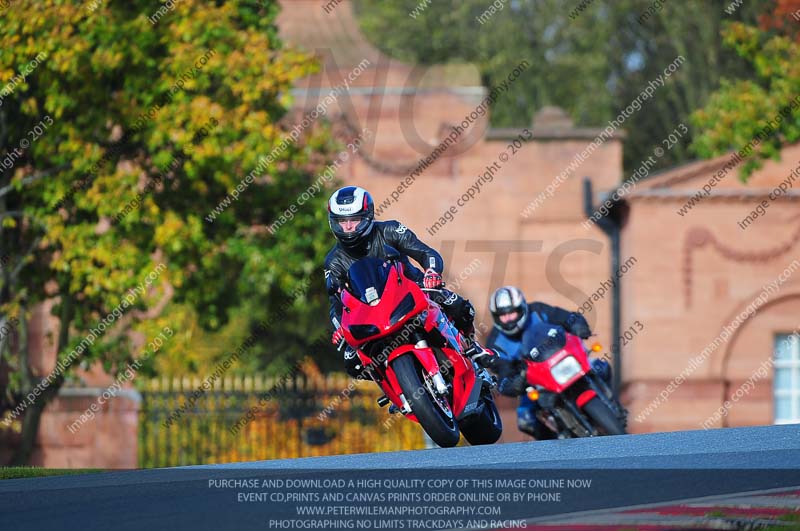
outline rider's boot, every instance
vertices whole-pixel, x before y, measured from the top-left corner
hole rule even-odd
[[[517,409],[517,424],[519,430],[533,437],[537,440],[549,440],[556,439],[558,436],[536,417],[535,409],[528,405],[521,405]]]
[[[469,358],[483,368],[490,368],[493,362],[497,357],[495,352],[482,346],[474,338],[468,338],[465,340],[466,346],[464,355]]]
[[[459,330],[463,336],[464,355],[474,361],[481,367],[487,368],[491,363],[491,358],[496,357],[496,353],[493,351],[482,346],[477,340],[473,326],[469,326],[466,330]]]

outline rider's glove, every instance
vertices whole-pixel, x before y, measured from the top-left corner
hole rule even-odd
[[[333,344],[338,346],[338,345],[344,338],[344,332],[342,327],[340,325],[334,332],[332,336],[331,340]]]
[[[503,378],[498,385],[498,391],[505,396],[516,397],[524,394],[527,387],[526,378],[524,374],[518,374],[509,378]]]
[[[444,284],[441,274],[430,268],[425,271],[425,275],[423,281],[424,287],[428,289],[434,289],[442,287]]]

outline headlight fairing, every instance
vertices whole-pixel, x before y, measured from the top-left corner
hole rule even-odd
[[[572,356],[568,356],[560,361],[552,367],[551,372],[554,379],[558,384],[563,385],[577,375],[582,373],[582,367],[576,358]]]

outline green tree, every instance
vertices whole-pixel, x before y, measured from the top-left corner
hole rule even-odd
[[[14,462],[27,462],[43,410],[76,368],[99,362],[113,374],[134,357],[128,329],[156,318],[166,299],[193,310],[204,329],[217,330],[225,324],[232,306],[248,307],[252,333],[257,321],[275,313],[298,287],[311,280],[308,292],[289,303],[288,312],[274,327],[294,330],[295,337],[312,338],[325,327],[323,282],[314,278],[327,246],[323,191],[302,206],[308,211],[281,227],[274,237],[264,230],[314,181],[335,145],[325,126],[316,127],[297,142],[281,143],[286,134],[279,122],[287,113],[291,83],[319,68],[310,57],[282,46],[274,23],[278,8],[276,1],[178,2],[172,10],[152,1],[98,2],[47,0],[18,0],[0,13],[0,131],[1,161],[14,152],[12,163],[0,167],[0,255],[12,257],[2,269],[1,319],[20,319],[15,333],[0,341],[0,360],[13,372],[4,399],[12,408],[25,405],[21,420],[22,443]],[[51,311],[60,321],[53,339],[60,363],[67,365],[29,405],[24,399],[46,375],[32,373],[28,360],[28,321],[33,305],[46,300],[56,301]],[[150,291],[135,298],[131,308],[90,346],[84,337],[162,262],[166,267]],[[295,352],[273,350],[263,339],[252,353],[302,357],[302,345],[294,345]],[[254,178],[233,201],[229,194],[254,170]],[[27,65],[37,56],[44,59],[29,73]]]
[[[726,19],[755,23],[759,14],[772,9],[773,1],[746,2],[730,15],[725,10],[731,0],[698,0],[655,2],[651,0],[596,0],[585,6],[577,0],[564,3],[556,0],[503,0],[503,8],[487,18],[481,16],[493,5],[485,0],[435,1],[415,17],[410,16],[419,0],[384,2],[377,0],[357,0],[360,22],[369,39],[388,54],[406,60],[427,63],[467,61],[477,64],[488,87],[501,80],[523,58],[533,64],[512,87],[512,91],[493,105],[491,121],[494,127],[528,126],[534,113],[544,105],[557,105],[565,109],[579,125],[594,126],[605,124],[631,103],[648,83],[656,79],[679,54],[687,61],[623,126],[628,134],[625,141],[624,166],[633,170],[679,123],[687,122],[692,111],[704,105],[725,76],[748,77],[748,65],[723,46],[720,31]],[[662,168],[690,159],[691,130],[683,142],[669,151],[658,162]]]
[[[424,64],[455,62],[470,62],[478,65],[484,86],[490,87],[502,82],[521,60],[527,60],[532,66],[511,86],[511,90],[494,105],[491,119],[494,126],[501,127],[530,125],[534,112],[546,105],[556,105],[567,109],[577,122],[597,124],[609,118],[612,108],[611,93],[604,88],[611,72],[603,43],[610,39],[613,31],[608,16],[594,4],[574,19],[569,17],[571,8],[556,0],[526,0],[504,1],[502,10],[486,11],[492,4],[484,0],[437,1],[432,3],[415,18],[408,15],[421,3],[417,0],[399,0],[395,2],[382,2],[378,0],[356,0],[357,11],[362,29],[374,44],[386,53],[403,60]]]
[[[629,104],[651,80],[655,80],[676,57],[683,56],[685,60],[678,69],[643,107],[625,122],[628,137],[625,142],[624,167],[632,170],[645,160],[668,134],[681,123],[690,126],[690,114],[704,105],[725,76],[732,76],[746,79],[754,76],[751,67],[724,45],[721,32],[725,21],[737,20],[755,23],[759,14],[770,6],[771,2],[745,2],[732,14],[725,12],[731,2],[724,0],[690,0],[682,2],[662,2],[656,11],[653,0],[624,0],[608,5],[613,27],[617,28],[608,44],[615,105],[620,109]],[[689,145],[697,132],[690,127],[689,134],[660,158],[658,167],[669,167],[693,158]]]
[[[737,151],[757,139],[752,155],[741,165],[740,176],[744,180],[767,159],[779,159],[782,146],[800,141],[800,45],[787,37],[766,33],[754,27],[735,22],[729,26],[724,33],[726,43],[751,65],[756,74],[756,79],[730,79],[723,82],[721,88],[712,95],[707,105],[693,114],[693,123],[702,133],[696,136],[692,147],[699,156],[709,158],[732,150]]]

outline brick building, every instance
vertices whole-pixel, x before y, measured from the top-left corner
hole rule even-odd
[[[675,168],[645,180],[625,199],[630,210],[622,239],[623,254],[640,258],[636,266],[623,280],[622,312],[625,325],[639,319],[647,328],[625,348],[623,368],[629,409],[644,416],[641,421],[631,420],[635,431],[656,431],[796,422],[800,421],[798,342],[790,339],[800,328],[800,190],[800,143],[784,148],[780,162],[768,162],[743,185],[738,178],[738,167],[730,169],[733,154]],[[725,174],[709,194],[686,211],[685,206],[701,197],[703,186]],[[679,387],[660,396],[671,383]],[[675,381],[683,372],[685,383]],[[756,219],[750,214],[760,206]]]

